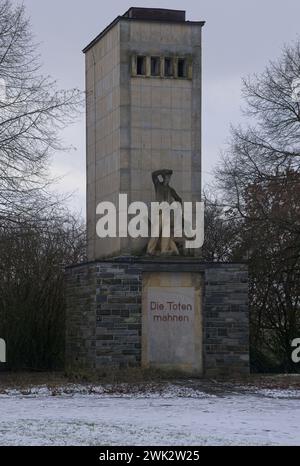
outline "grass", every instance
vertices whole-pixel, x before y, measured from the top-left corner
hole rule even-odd
[[[0,372],[0,393],[7,389],[27,389],[31,387],[45,385],[52,389],[69,384],[98,385],[106,385],[110,384],[117,387],[119,385],[126,384],[132,388],[137,385],[140,389],[144,385],[146,389],[150,385],[155,385],[160,386],[169,383],[174,383],[185,386],[189,386],[202,390],[231,390],[240,387],[250,388],[285,389],[300,389],[300,374],[251,374],[247,376],[232,376],[213,378],[197,378],[184,376],[179,373],[162,372],[157,370],[144,370],[140,368],[128,368],[123,370],[107,369],[101,371],[87,372],[87,371],[69,372]]]

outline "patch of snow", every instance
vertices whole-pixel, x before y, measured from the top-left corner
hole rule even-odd
[[[138,389],[130,395],[127,384],[121,386],[119,392],[109,393],[113,386],[94,386],[70,385],[60,388],[61,392],[52,389],[44,386],[31,388],[29,396],[13,389],[0,397],[0,445],[192,445],[300,445],[299,421],[300,417],[300,405],[298,400],[290,395],[289,391],[279,390],[282,395],[286,392],[288,396],[274,397],[273,391],[257,390],[253,392],[214,396],[186,387],[169,384],[165,386],[146,390]]]
[[[90,394],[121,398],[130,398],[133,396],[136,398],[154,398],[158,397],[167,398],[181,397],[190,398],[204,398],[216,396],[193,388],[180,386],[174,384],[170,384],[159,386],[132,386],[128,384],[110,385],[91,385],[69,384],[64,386],[54,387],[42,386],[30,387],[26,389],[5,389],[2,396],[27,396],[25,397],[40,396],[73,395],[79,394],[84,395],[92,395]]]
[[[300,390],[296,389],[258,389],[253,392],[261,396],[263,396],[271,398],[284,399],[289,398],[300,399]]]

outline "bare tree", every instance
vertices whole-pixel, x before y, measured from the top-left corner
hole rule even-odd
[[[60,218],[44,221],[42,230],[39,223],[21,223],[17,226],[9,224],[4,228],[0,228],[0,335],[7,341],[8,361],[8,368],[15,369],[51,370],[64,368],[65,301],[64,267],[85,260],[85,229],[81,222],[66,212],[64,216],[59,212]]]
[[[204,195],[205,209],[205,215],[204,224],[205,228],[204,243],[201,252],[201,259],[210,262],[225,262],[235,259],[240,241],[240,221],[237,219],[233,219],[228,215],[218,199],[214,199],[206,194]]]
[[[293,46],[285,46],[281,57],[276,61],[271,62],[262,74],[249,77],[243,81],[243,95],[246,103],[244,112],[251,120],[252,124],[245,128],[240,127],[232,129],[231,143],[228,151],[224,154],[222,163],[217,172],[217,178],[221,187],[226,194],[225,200],[231,208],[236,209],[240,215],[245,216],[245,193],[249,185],[254,184],[268,185],[273,180],[284,179],[289,171],[300,172],[300,95],[298,101],[294,98],[293,83],[300,80],[300,42],[296,42]]]
[[[300,284],[300,99],[295,98],[294,83],[300,80],[300,41],[290,46],[285,47],[280,58],[268,65],[264,73],[245,79],[243,85],[243,93],[246,103],[245,114],[251,122],[246,128],[240,127],[232,129],[231,143],[216,174],[217,180],[223,194],[224,203],[227,207],[227,215],[231,216],[233,221],[240,220],[241,235],[236,254],[240,256],[244,252],[249,257],[251,322],[251,345],[256,367],[267,368],[262,361],[266,358],[279,368],[288,370],[295,369],[291,361],[291,339],[300,335],[300,304],[299,300]]]
[[[62,129],[77,117],[82,100],[82,93],[75,89],[67,91],[58,90],[55,82],[49,77],[42,75],[38,47],[33,38],[24,5],[17,6],[10,0],[0,0],[0,273],[1,277],[0,292],[0,334],[8,340],[9,363],[11,368],[54,369],[63,366],[64,342],[64,266],[85,260],[85,230],[81,222],[68,213],[55,195],[48,193],[48,187],[51,182],[48,171],[52,153],[63,149],[59,136]]]
[[[34,41],[31,31],[30,23],[26,16],[24,5],[14,6],[11,0],[0,0],[0,221],[7,223],[16,221],[39,214],[46,206],[51,207],[46,190],[49,180],[48,176],[49,158],[52,152],[63,149],[59,136],[60,130],[72,122],[78,113],[78,106],[82,99],[81,91],[74,89],[66,91],[58,90],[55,82],[49,77],[42,75],[38,48]]]

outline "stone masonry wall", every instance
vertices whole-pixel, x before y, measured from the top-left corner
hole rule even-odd
[[[101,261],[77,265],[66,270],[66,368],[73,370],[83,369],[96,370],[105,367],[120,367],[139,366],[141,362],[141,316],[142,272],[185,272],[198,272],[204,275],[203,317],[203,345],[204,375],[216,375],[226,373],[247,373],[249,369],[249,356],[248,289],[247,266],[243,264],[212,264],[199,263],[196,259],[169,260],[130,258],[124,258],[108,261]]]
[[[248,279],[247,266],[240,264],[219,264],[219,267],[214,264],[206,267],[205,274],[204,315],[204,345],[205,371],[207,375],[226,373],[243,372],[247,373],[249,370],[249,324],[248,301]]]
[[[141,272],[130,264],[114,264],[107,262],[80,265],[67,270],[66,275],[67,300],[66,323],[66,367],[96,369],[105,366],[123,367],[140,365],[141,355]]]

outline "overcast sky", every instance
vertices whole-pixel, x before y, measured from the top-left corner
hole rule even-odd
[[[81,51],[83,47],[111,22],[117,16],[122,14],[132,6],[186,9],[188,20],[206,20],[203,32],[203,182],[210,181],[211,173],[218,160],[220,151],[226,147],[231,123],[236,124],[242,120],[241,111],[241,78],[249,74],[262,71],[270,59],[274,59],[279,55],[283,45],[299,38],[300,26],[300,0],[253,0],[249,1],[233,0],[187,0],[183,1],[173,0],[130,1],[122,0],[104,2],[97,0],[24,0],[36,39],[41,44],[40,48],[45,72],[57,79],[60,86],[65,88],[72,87],[84,88],[84,56]],[[62,136],[67,144],[75,147],[70,152],[57,155],[53,162],[53,171],[55,175],[64,176],[56,189],[65,192],[74,192],[70,202],[71,208],[85,212],[85,125],[83,116],[80,122],[67,129]]]

